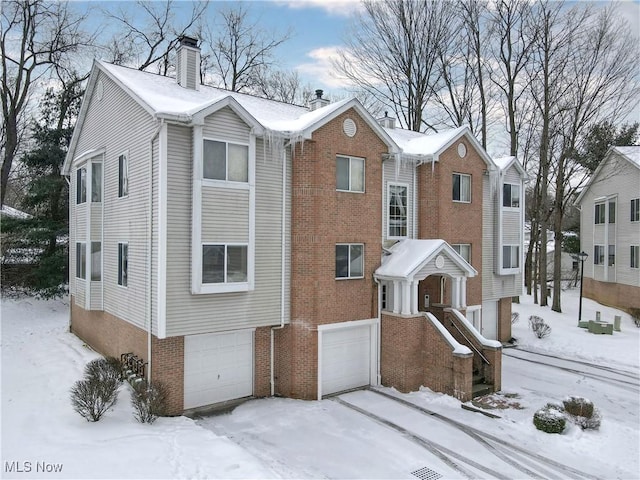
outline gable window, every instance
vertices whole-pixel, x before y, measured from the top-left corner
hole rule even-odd
[[[453,201],[461,202],[465,202],[467,203],[471,202],[471,175],[463,174],[453,173],[453,191],[452,193]]]
[[[640,268],[640,246],[636,245],[632,245],[631,247],[630,245],[630,268]]]
[[[519,268],[519,245],[504,245],[503,248],[503,261],[502,261],[504,269],[514,269]]]
[[[338,244],[335,246],[336,264],[336,278],[363,278],[364,262],[364,244]]]
[[[248,165],[249,149],[247,145],[242,145],[205,139],[203,147],[203,178],[207,179],[237,182],[248,182]]]
[[[453,244],[452,246],[455,251],[461,256],[462,256],[467,263],[471,264],[471,244]],[[507,267],[505,268],[509,268],[511,267]]]
[[[602,245],[594,245],[594,265],[604,265],[604,246]]]
[[[399,238],[407,236],[407,209],[408,187],[404,185],[389,184],[388,189],[388,238]]]
[[[604,224],[605,222],[605,204],[603,203],[597,203],[599,204],[595,204],[594,221],[595,224]]]
[[[615,245],[609,245],[608,248],[608,266],[614,266],[615,264]]]
[[[616,203],[615,201],[611,201],[609,202],[608,203],[608,223],[615,223],[616,213]]]
[[[336,189],[340,191],[358,192],[360,193],[364,192],[365,182],[365,160],[362,158],[342,156],[336,156]]]
[[[91,281],[101,281],[101,271],[102,261],[101,246],[101,242],[91,242]]]
[[[82,242],[76,242],[76,278],[86,279],[86,243]]]
[[[119,163],[118,190],[118,197],[124,197],[128,196],[128,181],[129,173],[128,162],[128,158],[127,154],[123,154],[119,156],[118,165]]]
[[[87,187],[86,182],[86,167],[82,167],[77,169],[76,174],[76,204],[86,203],[86,191]]]
[[[91,201],[95,203],[102,201],[102,163],[92,163],[91,166]]]
[[[128,284],[128,243],[124,242],[118,242],[118,285],[126,287]]]
[[[236,245],[228,244],[203,244],[202,267],[202,284],[219,283],[235,283],[248,281],[248,246],[245,244]]]
[[[636,222],[640,221],[640,198],[636,199],[632,199],[631,202],[631,208],[630,221],[632,222]]]
[[[503,186],[503,207],[515,208],[519,208],[520,204],[520,185],[516,184],[505,183]]]

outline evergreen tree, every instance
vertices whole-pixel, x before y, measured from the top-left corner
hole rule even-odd
[[[623,125],[618,129],[611,121],[602,121],[604,122],[593,124],[589,129],[584,144],[577,154],[577,161],[591,172],[595,171],[611,146],[625,146],[632,145],[637,141],[640,125],[638,122]]]

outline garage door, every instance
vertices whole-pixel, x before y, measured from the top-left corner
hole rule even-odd
[[[485,338],[495,340],[497,339],[497,301],[487,301],[482,303],[482,326],[481,333]]]
[[[372,338],[371,334],[372,328],[370,324],[320,331],[322,336],[321,365],[321,396],[353,388],[369,385],[371,381],[372,353]]]
[[[241,331],[228,333],[185,336],[184,345],[184,409],[197,407],[253,395],[253,331]]]

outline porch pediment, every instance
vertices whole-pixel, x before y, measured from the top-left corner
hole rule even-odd
[[[389,250],[391,254],[384,258],[382,264],[375,272],[375,278],[382,280],[422,280],[430,275],[447,275],[453,277],[475,277],[478,272],[469,264],[445,241],[441,239],[404,239],[393,245]]]

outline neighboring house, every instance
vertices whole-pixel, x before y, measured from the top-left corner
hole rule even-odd
[[[584,264],[584,275],[583,294],[601,303],[624,309],[633,307],[640,308],[640,146],[611,147],[598,167],[594,172],[588,184],[577,198],[576,203],[580,207],[581,249],[589,255]]]
[[[171,413],[243,397],[277,395],[310,400],[355,387],[384,384],[409,392],[424,385],[466,400],[481,388],[500,390],[501,342],[510,340],[511,297],[521,294],[524,172],[515,158],[495,164],[466,127],[430,136],[395,128],[391,118],[374,119],[355,98],[329,104],[319,90],[309,109],[209,87],[199,84],[199,51],[194,40],[183,38],[178,50],[177,80],[95,61],[63,172],[70,177],[71,330],[102,353],[118,356],[129,352],[146,362],[146,374],[168,386]]]

